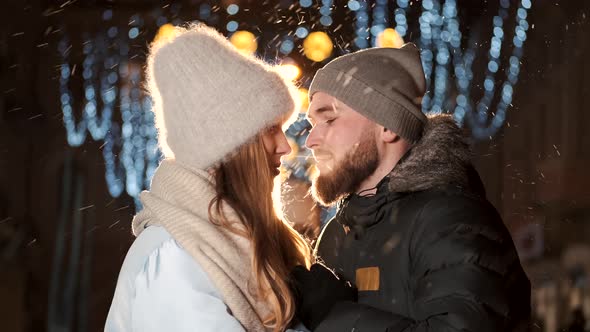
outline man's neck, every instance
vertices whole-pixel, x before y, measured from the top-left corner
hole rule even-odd
[[[381,180],[388,175],[402,158],[406,154],[410,148],[409,144],[408,145],[400,146],[388,151],[385,151],[382,155],[376,170],[363,181],[358,187],[356,191],[357,194],[361,192],[364,194],[375,194],[377,191],[377,186]]]
[[[382,159],[376,170],[360,184],[356,191],[357,194],[361,192],[364,194],[375,194],[377,190],[376,186],[378,185],[381,180],[389,174],[399,161],[402,157],[393,156],[389,156],[389,158]]]
[[[381,180],[385,177],[390,173],[393,166],[387,171],[383,169],[377,168],[372,174],[361,183],[356,191],[357,194],[361,192],[366,195],[369,195],[377,193],[377,186]]]

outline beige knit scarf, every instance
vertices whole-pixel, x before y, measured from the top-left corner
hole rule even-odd
[[[209,221],[208,206],[214,195],[213,179],[207,172],[189,169],[172,160],[164,160],[154,174],[150,191],[143,191],[140,197],[144,209],[133,218],[133,233],[137,236],[147,225],[156,225],[163,226],[179,244],[183,248],[188,252],[205,271],[221,294],[232,315],[240,322],[247,331],[266,331],[261,319],[271,313],[267,303],[254,299],[249,290],[256,286],[251,264],[253,254],[249,240],[215,225]],[[235,227],[243,227],[233,210],[225,203],[224,213],[227,219],[236,221]]]

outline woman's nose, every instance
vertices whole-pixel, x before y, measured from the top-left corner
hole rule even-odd
[[[277,145],[277,147],[276,152],[282,156],[289,155],[292,151],[292,149],[284,133],[281,132]]]

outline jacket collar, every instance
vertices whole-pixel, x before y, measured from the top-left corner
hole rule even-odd
[[[358,239],[363,236],[366,229],[384,219],[388,211],[387,206],[392,202],[405,195],[405,193],[393,192],[389,191],[389,180],[386,176],[377,186],[377,190],[375,194],[365,195],[352,194],[343,200],[339,202],[336,220],[345,227],[346,232],[352,231],[356,239]]]
[[[462,191],[485,197],[484,187],[476,171],[471,162],[472,154],[469,144],[461,128],[458,127],[451,115],[434,115],[429,117],[422,137],[408,152],[387,177],[389,181],[389,190],[395,192],[414,192],[435,189],[445,189],[454,186]]]

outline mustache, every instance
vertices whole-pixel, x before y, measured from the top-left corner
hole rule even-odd
[[[325,150],[319,149],[314,149],[312,152],[313,156],[316,160],[319,159],[323,159],[332,157],[332,153],[329,152]]]

